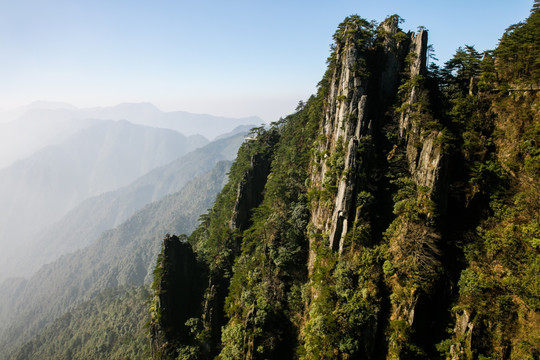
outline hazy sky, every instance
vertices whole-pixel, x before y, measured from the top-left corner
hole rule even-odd
[[[292,112],[299,100],[304,100],[313,93],[324,72],[332,36],[338,24],[348,15],[357,14],[367,19],[381,21],[388,15],[396,13],[406,20],[401,26],[405,31],[414,30],[421,24],[429,30],[429,43],[433,44],[440,63],[448,60],[459,46],[466,44],[475,45],[478,51],[494,48],[503,32],[509,25],[524,20],[528,15],[534,0],[368,0],[254,0],[248,1],[226,0],[0,0],[0,109],[24,105],[35,100],[65,101],[79,107],[114,105],[121,102],[149,101],[166,111],[178,110],[227,116],[260,115],[267,123]]]

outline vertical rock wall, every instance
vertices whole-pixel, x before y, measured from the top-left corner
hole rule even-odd
[[[360,156],[366,156],[358,153],[359,146],[362,142],[369,141],[374,129],[380,129],[388,121],[385,117],[396,98],[397,87],[399,83],[405,80],[413,81],[426,73],[427,32],[423,30],[416,34],[409,34],[409,39],[399,41],[395,38],[398,31],[398,23],[395,19],[381,25],[383,36],[380,47],[359,45],[362,30],[346,28],[344,32],[355,31],[355,36],[350,36],[342,43],[338,43],[335,50],[335,62],[330,83],[330,88],[321,125],[322,134],[318,141],[318,156],[315,160],[310,179],[313,187],[321,191],[330,191],[335,190],[335,194],[330,194],[331,200],[316,202],[312,212],[312,223],[317,231],[328,236],[329,245],[332,249],[342,252],[343,240],[356,216],[356,197],[360,173],[370,169],[360,169]],[[399,141],[395,146],[394,151],[399,147],[406,153],[410,174],[418,185],[434,189],[438,183],[442,156],[437,140],[441,135],[439,131],[430,131],[426,138],[422,125],[412,121],[414,105],[410,105],[406,111],[402,112],[397,121]],[[415,104],[422,90],[419,86],[412,86],[406,101],[410,104]],[[405,62],[406,54],[413,60],[408,66]],[[358,64],[374,64],[367,70]],[[330,161],[332,154],[337,158],[334,162]]]
[[[202,272],[190,245],[176,236],[167,235],[163,241],[162,252],[156,266],[156,276],[154,284],[155,296],[153,302],[151,314],[150,331],[152,341],[151,345],[153,357],[158,359],[163,358],[175,357],[178,345],[187,341],[189,329],[184,325],[188,319],[199,315],[203,292],[202,279]]]
[[[358,143],[362,137],[370,132],[370,123],[367,117],[367,95],[368,79],[364,65],[368,62],[366,50],[363,44],[358,45],[362,30],[351,25],[343,32],[354,32],[354,36],[345,39],[344,43],[338,43],[335,50],[335,64],[330,83],[330,88],[320,128],[324,137],[320,137],[318,149],[320,157],[316,163],[312,172],[311,181],[320,191],[325,191],[325,184],[335,183],[337,190],[331,206],[324,202],[317,202],[312,212],[312,222],[316,230],[329,234],[329,246],[335,250],[339,250],[341,240],[348,230],[352,209],[354,205],[355,181],[355,174],[357,170],[357,155]],[[342,166],[337,174],[329,168],[337,166],[329,162],[329,156],[337,151],[337,147],[341,148],[337,160]]]
[[[272,158],[265,154],[258,154],[252,155],[250,162],[250,168],[245,172],[243,177],[238,186],[236,200],[230,226],[231,229],[237,229],[241,231],[247,229],[250,223],[251,210],[260,204],[263,198],[263,192],[270,169]]]
[[[410,63],[407,70],[408,74],[408,81],[411,82],[411,88],[407,100],[408,105],[406,110],[401,113],[399,121],[399,136],[402,144],[406,146],[406,153],[410,172],[417,185],[429,187],[433,192],[438,185],[439,179],[442,168],[442,154],[440,145],[437,141],[442,135],[441,131],[435,130],[427,129],[418,121],[415,122],[413,114],[418,113],[422,104],[417,104],[422,101],[421,97],[425,95],[425,91],[420,84],[422,78],[426,76],[426,66],[427,32],[422,29],[419,33],[411,35],[411,41],[409,55]]]
[[[426,30],[405,34],[398,29],[399,17],[391,17],[377,28],[378,35],[373,43],[362,42],[363,29],[350,24],[343,31],[344,37],[336,44],[328,93],[321,122],[317,153],[314,158],[310,180],[313,189],[320,193],[318,201],[313,202],[311,224],[316,236],[312,236],[309,266],[312,270],[316,258],[314,242],[321,237],[333,251],[342,254],[348,237],[359,218],[362,206],[357,199],[360,192],[371,187],[379,210],[386,214],[371,214],[374,219],[382,219],[393,212],[394,220],[386,219],[387,224],[372,224],[371,228],[383,232],[374,235],[376,239],[384,239],[388,242],[390,262],[396,266],[396,273],[385,280],[393,299],[382,323],[407,324],[404,328],[428,325],[415,323],[418,306],[426,303],[421,297],[436,279],[439,234],[433,224],[434,212],[429,208],[433,202],[435,207],[444,204],[441,181],[444,166],[440,127],[432,125],[438,121],[430,116],[428,94],[423,84],[427,73],[426,65],[427,35]],[[417,209],[419,219],[412,220],[409,215],[399,213],[389,207],[398,205],[390,202],[396,194],[383,194],[390,191],[398,192],[401,185],[392,185],[396,175],[415,193],[406,201]],[[403,340],[389,343],[388,358],[400,358],[408,338],[399,332],[392,335]],[[418,274],[424,266],[426,274]],[[394,174],[385,180],[386,173]],[[384,231],[389,224],[392,231]]]

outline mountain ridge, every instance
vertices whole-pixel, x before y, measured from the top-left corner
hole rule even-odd
[[[4,205],[0,211],[0,240],[3,248],[1,265],[4,265],[12,260],[10,255],[13,251],[11,239],[18,238],[20,243],[15,246],[23,248],[25,242],[36,232],[58,220],[68,211],[85,199],[124,186],[156,167],[173,161],[187,152],[207,143],[207,140],[197,137],[189,138],[173,130],[153,128],[124,122],[102,121],[76,133],[60,144],[47,147],[27,158],[19,161],[8,167],[0,170],[0,199]],[[1,276],[5,277],[5,265]]]
[[[107,120],[121,121],[126,120],[136,124],[173,130],[177,131],[187,136],[200,135],[212,140],[238,126],[245,125],[258,125],[262,123],[261,119],[256,116],[239,118],[215,116],[206,114],[199,114],[180,111],[166,112],[162,111],[150,103],[124,103],[114,106],[86,108],[77,108],[68,104],[64,105],[56,103],[44,102],[35,102],[16,111],[14,115],[0,122],[0,159],[0,169],[31,155],[36,151],[46,146],[60,143],[76,132],[102,121]]]
[[[43,326],[50,323],[82,301],[90,300],[103,291],[121,286],[147,286],[151,281],[152,269],[160,247],[160,239],[169,231],[188,233],[194,229],[202,212],[209,207],[225,181],[230,162],[220,161],[212,169],[186,184],[181,190],[147,205],[117,227],[106,231],[92,244],[71,254],[65,254],[52,263],[44,265],[30,279],[13,279],[0,283],[0,320],[0,345],[4,351],[0,355],[0,359],[8,358],[11,350],[29,340],[40,331]]]

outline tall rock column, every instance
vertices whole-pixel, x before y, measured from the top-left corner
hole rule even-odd
[[[178,345],[188,342],[189,330],[185,324],[188,319],[197,316],[200,312],[200,308],[203,292],[203,279],[202,272],[190,245],[176,236],[167,235],[163,241],[162,251],[158,258],[153,282],[154,297],[151,307],[150,331],[152,355],[154,359],[176,358]]]
[[[425,313],[428,309],[419,305],[428,303],[440,274],[438,269],[440,265],[440,236],[437,226],[436,216],[443,212],[446,193],[442,175],[445,171],[442,142],[443,136],[441,123],[430,114],[429,94],[424,85],[427,73],[426,66],[427,34],[424,29],[418,33],[411,35],[406,71],[407,75],[400,86],[402,103],[397,114],[398,122],[398,140],[393,150],[404,156],[404,164],[407,169],[401,178],[395,180],[396,190],[394,209],[395,218],[386,233],[389,249],[388,266],[387,283],[392,294],[390,314],[390,329],[388,359],[400,359],[408,355],[416,341],[411,334],[429,332],[429,323],[418,323],[418,312]],[[422,342],[421,338],[416,346]]]
[[[429,94],[424,84],[427,74],[426,64],[427,34],[425,30],[407,34],[398,29],[399,17],[391,16],[376,29],[360,19],[350,18],[343,23],[334,37],[336,43],[327,74],[328,92],[325,101],[310,177],[312,204],[309,268],[311,273],[335,261],[337,269],[371,251],[384,251],[385,260],[379,263],[381,274],[379,280],[365,280],[363,291],[368,296],[370,288],[375,288],[369,301],[365,301],[363,306],[377,312],[378,319],[365,320],[361,326],[381,332],[388,322],[388,359],[396,359],[406,356],[408,343],[415,341],[409,336],[417,325],[416,312],[438,277],[439,253],[439,235],[436,225],[436,214],[441,208],[440,200],[444,198],[441,182],[444,166],[442,144],[442,126],[430,113]],[[363,340],[364,355],[368,356],[377,346],[366,336]],[[312,299],[317,299],[327,287],[323,284],[315,284],[312,288]],[[331,258],[323,259],[328,253],[317,253],[320,242],[332,250]],[[385,309],[377,295],[383,292],[392,296]],[[331,282],[339,275],[333,274],[326,280]],[[355,301],[344,297],[343,302]]]
[[[357,166],[357,157],[359,141],[370,132],[370,124],[366,113],[367,103],[368,71],[367,73],[368,52],[372,36],[366,24],[360,20],[348,22],[336,35],[336,45],[330,69],[332,73],[321,125],[322,132],[318,140],[318,155],[311,173],[311,182],[322,195],[312,211],[312,223],[317,231],[328,234],[329,247],[339,251],[344,236],[349,228],[353,213]]]

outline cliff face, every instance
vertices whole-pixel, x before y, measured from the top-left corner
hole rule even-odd
[[[329,246],[335,250],[342,249],[342,240],[348,229],[348,225],[354,221],[355,214],[351,213],[354,205],[353,197],[356,189],[355,177],[357,173],[358,143],[371,132],[372,125],[370,121],[367,109],[367,94],[368,79],[365,75],[367,71],[367,61],[366,46],[360,38],[364,35],[360,24],[352,23],[345,27],[344,31],[352,34],[336,44],[334,66],[329,84],[329,91],[326,101],[327,105],[323,111],[323,118],[320,126],[321,132],[318,139],[319,144],[317,150],[321,157],[314,162],[314,167],[311,173],[311,182],[321,190],[326,187],[337,191],[333,206],[329,207],[325,203],[317,202],[312,210],[312,222],[317,230],[329,232]],[[329,161],[330,154],[337,154]]]
[[[260,153],[256,153],[251,156],[249,166],[243,175],[241,180],[238,185],[237,194],[234,206],[230,227],[241,231],[245,230],[249,227],[252,210],[258,206],[262,202],[264,189],[270,169],[272,157],[264,151]],[[269,139],[269,146],[274,146],[277,138]]]
[[[470,258],[482,258],[478,243],[464,257],[462,244],[483,220],[478,216],[454,229],[450,221],[458,222],[475,212],[463,198],[481,199],[488,215],[487,193],[478,190],[478,182],[489,183],[499,167],[482,157],[492,150],[486,148],[473,154],[485,164],[467,163],[462,170],[451,175],[449,169],[463,154],[461,147],[472,146],[465,141],[479,134],[455,129],[456,120],[449,119],[443,104],[437,76],[427,70],[427,32],[405,33],[399,28],[400,17],[393,15],[377,26],[357,16],[348,17],[338,28],[328,68],[315,95],[300,105],[295,113],[265,129],[256,129],[257,134],[241,148],[227,185],[197,231],[189,239],[199,258],[209,266],[209,275],[198,328],[194,327],[189,338],[181,343],[179,350],[186,358],[259,359],[276,358],[323,359],[395,359],[453,357],[457,359],[472,358],[486,349],[471,350],[480,321],[468,308],[474,308],[466,289],[472,279],[480,279],[481,268]],[[500,324],[479,331],[478,345],[485,339],[495,342]],[[450,187],[461,190],[449,199]],[[454,335],[448,339],[447,328],[454,328]],[[503,350],[494,350],[489,354],[503,354]],[[464,307],[453,311],[456,302]],[[496,199],[502,194],[497,186]]]
[[[374,132],[380,132],[383,127],[393,127],[398,134],[387,157],[387,162],[400,153],[406,156],[410,175],[418,186],[426,186],[432,189],[438,184],[442,155],[440,144],[436,144],[436,140],[440,135],[440,131],[430,131],[428,135],[422,134],[426,129],[420,122],[412,119],[423,111],[417,103],[423,92],[419,80],[426,72],[427,31],[422,30],[417,34],[405,34],[399,31],[398,19],[394,17],[381,24],[380,31],[383,35],[377,40],[382,43],[375,51],[369,49],[370,44],[363,43],[358,39],[367,36],[359,23],[349,22],[342,32],[354,34],[344,36],[336,45],[333,71],[322,121],[317,150],[321,157],[315,159],[310,181],[319,190],[337,190],[332,207],[320,201],[314,204],[312,220],[314,227],[320,231],[329,233],[329,246],[335,250],[343,251],[343,242],[351,224],[358,220],[354,198],[365,183],[361,176],[373,170],[365,163],[370,151],[359,153],[359,145],[368,146],[372,144]],[[388,120],[388,112],[396,100],[397,85],[406,82],[404,98],[404,108],[400,114],[392,114]],[[329,159],[329,154],[335,154],[334,159]]]
[[[366,339],[362,356],[370,358],[380,351],[388,351],[388,358],[398,357],[403,353],[404,343],[413,341],[403,333],[413,331],[420,296],[425,296],[438,277],[436,268],[439,264],[438,233],[434,220],[435,214],[443,211],[446,185],[441,176],[445,171],[441,138],[440,123],[429,112],[428,92],[423,85],[426,69],[427,31],[405,34],[398,29],[398,17],[391,17],[378,27],[378,36],[372,45],[358,40],[366,38],[366,25],[354,19],[338,30],[333,69],[320,128],[319,143],[311,171],[311,188],[321,195],[313,202],[311,222],[314,234],[310,239],[310,268],[313,277],[321,256],[316,254],[318,240],[328,238],[327,246],[340,255],[337,259],[338,264],[367,250],[381,249],[381,238],[387,247],[386,272],[372,283],[376,290],[372,302],[376,316],[361,326],[376,334],[389,324],[399,324],[400,330],[386,330],[394,340],[384,345],[388,350],[377,349],[375,337]],[[389,305],[379,297],[384,293],[393,298]],[[312,296],[316,300],[321,290],[315,286]],[[354,237],[363,239],[356,245]],[[385,286],[377,283],[384,280]]]
[[[203,288],[201,284],[203,280],[203,268],[198,264],[190,245],[182,241],[176,236],[167,235],[164,240],[161,253],[158,258],[153,286],[155,295],[152,304],[150,328],[152,339],[151,349],[154,358],[165,358],[176,355],[177,348],[188,340],[189,328],[185,325],[187,320],[198,315],[200,311],[200,305],[202,300]]]

